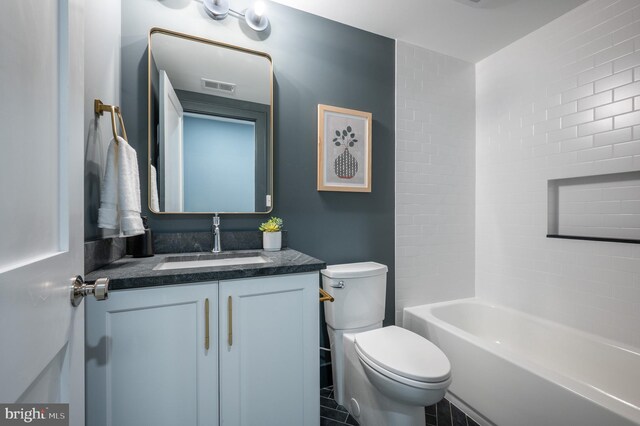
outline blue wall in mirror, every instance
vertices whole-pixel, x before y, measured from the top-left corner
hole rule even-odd
[[[186,211],[203,212],[212,211],[249,212],[255,210],[255,126],[252,122],[205,116],[185,113],[184,118],[183,142],[184,180],[184,205]]]

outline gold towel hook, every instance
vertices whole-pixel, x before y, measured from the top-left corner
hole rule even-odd
[[[111,122],[114,138],[118,143],[118,137],[117,126],[115,118],[116,114],[117,114],[120,124],[122,130],[123,138],[128,141],[125,127],[121,112],[119,107],[117,106],[105,104],[99,99],[94,99],[94,108],[95,114],[102,116],[104,112],[109,112],[111,116]]]

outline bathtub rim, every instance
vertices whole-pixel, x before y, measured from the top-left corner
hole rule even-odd
[[[535,362],[531,361],[500,346],[490,345],[488,341],[453,325],[438,317],[433,313],[433,309],[452,305],[469,304],[481,305],[494,309],[502,309],[510,313],[523,316],[528,320],[556,328],[568,333],[574,333],[580,337],[622,350],[640,356],[640,349],[541,317],[484,299],[476,297],[472,297],[407,307],[403,308],[403,326],[406,326],[406,313],[408,312],[430,324],[440,328],[449,333],[498,357],[505,362],[526,370],[546,381],[562,387],[568,391],[581,397],[632,422],[640,424],[640,406],[623,400],[577,378],[564,374]],[[463,398],[458,395],[451,393],[457,399],[466,404]]]

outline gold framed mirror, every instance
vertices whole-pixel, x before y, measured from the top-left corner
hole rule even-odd
[[[152,28],[149,33],[148,46],[148,167],[149,209],[156,214],[267,214],[273,209],[273,66],[271,57],[265,53],[160,28]]]

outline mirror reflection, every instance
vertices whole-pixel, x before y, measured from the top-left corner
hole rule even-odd
[[[152,211],[162,213],[265,213],[271,211],[272,175],[272,64],[268,55],[212,41],[158,29],[152,29],[149,41],[149,205]]]

